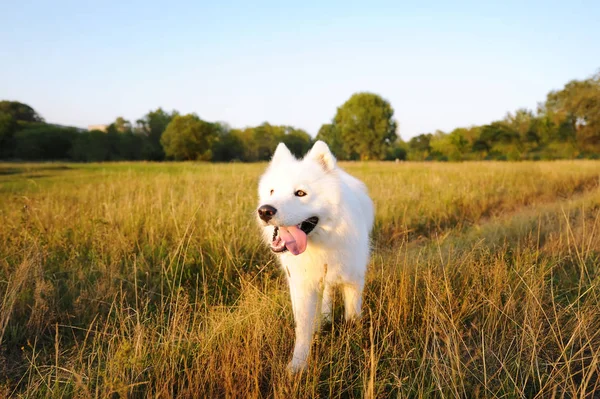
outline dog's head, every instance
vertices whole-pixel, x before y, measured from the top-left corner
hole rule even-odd
[[[323,240],[328,227],[335,216],[340,194],[339,181],[336,171],[336,160],[326,144],[318,140],[302,160],[297,160],[283,143],[279,144],[267,169],[259,183],[259,205],[257,209],[257,217],[266,241],[274,252],[281,253],[288,251],[297,256],[306,250],[309,241],[316,245]]]

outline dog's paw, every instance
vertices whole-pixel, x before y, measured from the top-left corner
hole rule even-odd
[[[301,373],[306,367],[307,363],[307,361],[302,359],[295,358],[294,357],[290,363],[289,362],[286,368],[288,372],[289,373],[293,375]]]

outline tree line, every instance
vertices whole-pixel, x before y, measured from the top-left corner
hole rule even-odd
[[[397,133],[398,127],[391,104],[379,95],[366,92],[356,93],[338,108],[330,123],[322,125],[315,139],[326,141],[339,160],[427,160],[452,161],[493,159],[506,160],[585,158],[600,157],[600,72],[584,80],[573,80],[559,90],[551,91],[536,110],[519,109],[502,119],[485,125],[457,128],[450,132],[439,131],[420,134],[404,142]],[[13,101],[0,101],[0,159],[27,160],[64,160],[82,162],[129,160],[197,160],[219,162],[252,162],[269,160],[279,142],[284,142],[296,156],[301,156],[310,148],[314,140],[306,131],[291,126],[264,124],[240,129],[232,128],[225,123],[205,121],[195,114],[182,115],[175,111],[167,112],[161,108],[151,111],[133,123],[120,116],[103,130],[88,131],[45,123],[43,118],[29,105]]]
[[[241,161],[250,162],[269,160],[279,142],[284,142],[297,157],[303,155],[312,145],[312,137],[303,130],[288,126],[276,126],[266,122],[258,126],[232,130],[226,123],[204,121],[195,114],[180,115],[177,111],[168,112],[161,108],[150,112],[133,123],[120,116],[103,130],[85,130],[45,123],[42,117],[29,105],[13,101],[0,101],[0,159],[11,160],[63,160],[79,162],[91,162],[133,160],[195,160],[219,162]]]
[[[492,159],[499,160],[600,158],[600,71],[586,80],[572,80],[561,89],[548,93],[545,101],[538,104],[536,111],[521,109],[509,113],[502,119],[485,125],[458,128],[448,133],[440,131],[418,135],[402,145],[409,160],[448,160],[452,161]]]

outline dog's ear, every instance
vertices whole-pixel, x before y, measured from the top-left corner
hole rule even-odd
[[[271,160],[271,164],[276,164],[285,161],[287,161],[295,159],[294,157],[284,143],[279,143],[275,151]]]
[[[321,165],[326,172],[332,171],[336,166],[336,160],[334,156],[331,152],[328,146],[325,142],[318,140],[320,141],[316,141],[312,148],[306,156],[306,157],[315,161]]]

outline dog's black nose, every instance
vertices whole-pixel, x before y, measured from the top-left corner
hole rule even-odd
[[[276,214],[277,210],[273,206],[267,205],[263,205],[258,208],[258,214],[261,219],[266,222],[267,222]]]

